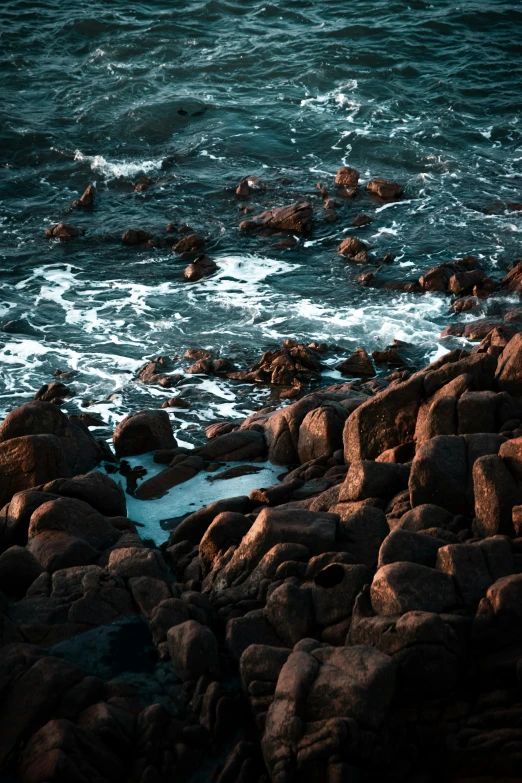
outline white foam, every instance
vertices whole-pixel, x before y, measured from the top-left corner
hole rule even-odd
[[[148,159],[140,161],[110,161],[101,155],[84,155],[80,150],[76,150],[74,159],[80,161],[89,163],[92,171],[97,174],[101,175],[107,179],[126,178],[131,179],[139,175],[148,173],[160,170],[162,165],[162,158],[152,159]]]

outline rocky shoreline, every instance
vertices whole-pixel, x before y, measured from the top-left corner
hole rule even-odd
[[[113,438],[115,454],[93,437],[83,419],[62,413],[63,383],[39,391],[37,399],[12,411],[0,427],[1,517],[0,767],[3,779],[28,783],[92,781],[151,783],[176,780],[261,781],[507,781],[521,780],[522,746],[522,335],[495,326],[471,352],[457,348],[418,372],[397,369],[386,378],[341,383],[306,395],[284,407],[259,411],[240,424],[224,423],[207,428],[207,443],[192,450],[177,445],[166,410],[134,412],[118,425]],[[139,528],[127,517],[125,493],[99,466],[124,473],[124,458],[150,452],[164,468],[154,477],[132,476],[137,497],[152,498],[204,471],[234,460],[247,472],[265,459],[282,466],[281,483],[213,503],[180,520],[161,549],[139,538]],[[278,355],[266,357],[252,372],[292,372],[285,358],[315,356],[317,351],[288,341]],[[352,359],[353,368],[369,367],[370,359],[361,349]],[[156,373],[148,372],[149,382],[161,382]]]

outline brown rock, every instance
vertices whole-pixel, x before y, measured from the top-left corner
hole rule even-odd
[[[390,615],[403,614],[410,611],[443,612],[455,607],[458,601],[453,581],[449,575],[416,563],[406,562],[395,562],[378,569],[371,586],[371,601],[374,611],[380,615]]]
[[[495,378],[497,389],[500,391],[505,391],[513,396],[518,397],[522,397],[522,333],[517,333],[507,344],[499,358]]]
[[[376,373],[371,359],[363,347],[359,347],[345,360],[335,367],[343,375],[359,377],[373,377]]]
[[[91,183],[86,189],[81,197],[73,202],[72,206],[76,208],[81,208],[92,207],[94,203],[95,192],[96,192],[94,187]]]
[[[71,470],[68,464],[59,438],[53,435],[28,435],[10,439],[0,443],[0,507],[9,501],[17,493],[45,483],[58,477],[70,475]]]
[[[85,234],[85,229],[62,223],[52,226],[46,230],[46,237],[49,238],[59,239],[61,241],[68,241],[81,236]]]
[[[359,178],[359,173],[356,169],[349,167],[341,167],[338,171],[336,175],[335,180],[336,185],[346,187],[352,188],[356,188],[358,184]]]
[[[219,651],[216,638],[210,629],[192,619],[171,628],[168,632],[167,637],[170,655],[175,671],[185,680],[196,679],[202,675],[215,675],[219,668]]]
[[[264,212],[250,220],[243,221],[239,227],[244,230],[250,230],[261,228],[284,230],[300,233],[309,233],[312,226],[312,206],[308,203],[295,203],[286,207],[277,208]]]
[[[192,233],[185,236],[176,243],[173,247],[173,251],[178,254],[189,253],[198,253],[203,250],[205,246],[205,239],[198,234]]]
[[[114,433],[113,440],[117,456],[121,457],[137,455],[156,450],[176,448],[177,444],[174,437],[171,424],[167,413],[162,410],[142,410],[126,417],[119,423]]]
[[[337,252],[345,257],[354,259],[358,254],[367,250],[367,246],[360,240],[357,237],[349,236],[342,241],[338,248]]]
[[[139,485],[135,493],[136,497],[142,500],[149,500],[160,497],[166,493],[171,488],[191,479],[204,467],[204,460],[200,457],[193,455],[188,456],[180,455],[179,457],[175,457],[169,467],[158,474],[146,480]]]
[[[101,551],[111,546],[120,538],[121,532],[114,527],[109,520],[83,501],[71,498],[58,498],[44,503],[35,510],[31,516],[28,534],[29,541],[44,531],[57,530],[87,541],[93,547]]]
[[[374,178],[367,183],[366,188],[369,192],[384,200],[395,200],[399,198],[403,195],[403,186],[396,182],[395,182],[380,178]]]
[[[136,245],[145,243],[152,239],[152,234],[146,231],[139,229],[127,229],[124,233],[121,238],[122,243],[126,245]]]
[[[38,534],[28,542],[27,549],[34,557],[41,567],[50,573],[66,568],[88,565],[96,562],[100,555],[100,551],[83,539],[58,530],[49,530]]]

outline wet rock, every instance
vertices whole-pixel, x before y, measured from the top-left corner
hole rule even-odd
[[[71,498],[58,498],[44,503],[37,508],[31,516],[28,533],[29,540],[46,531],[57,530],[85,540],[93,547],[101,551],[111,546],[120,538],[121,532],[114,527],[109,520],[83,501]]]
[[[253,430],[239,430],[227,434],[215,437],[203,446],[196,449],[194,453],[208,461],[221,461],[225,462],[245,460],[250,460],[255,458],[264,456],[266,449],[264,434]]]
[[[335,179],[335,184],[339,186],[352,188],[356,188],[358,184],[359,178],[359,173],[356,169],[349,167],[341,167],[337,172]]]
[[[215,675],[219,669],[219,651],[216,638],[210,629],[192,619],[170,628],[167,634],[169,652],[174,668],[183,680],[195,679],[202,675]]]
[[[118,425],[114,433],[113,440],[116,453],[118,457],[133,456],[156,450],[175,448],[177,444],[174,437],[171,424],[167,413],[162,410],[143,410],[126,416]]]
[[[522,261],[518,261],[503,279],[501,282],[501,287],[509,291],[518,292],[522,291]]]
[[[443,612],[455,607],[458,602],[457,596],[452,578],[446,574],[431,568],[411,562],[395,562],[378,569],[371,586],[371,601],[374,611],[380,615],[388,615],[403,614],[410,611]]]
[[[46,230],[46,237],[49,238],[58,239],[61,241],[69,241],[84,235],[85,233],[85,229],[73,226],[69,224],[60,223],[50,227],[50,228]]]
[[[248,496],[238,496],[216,501],[208,505],[189,515],[181,521],[171,535],[169,541],[169,545],[171,546],[184,541],[188,541],[193,544],[198,544],[209,527],[214,520],[220,513],[228,511],[244,514],[249,512],[253,506]]]
[[[0,505],[7,503],[17,493],[45,483],[58,477],[70,475],[71,470],[68,464],[59,438],[53,435],[28,435],[20,437],[15,437],[0,443]]]
[[[54,404],[61,405],[67,396],[73,396],[73,393],[70,388],[59,382],[53,382],[50,384],[46,384],[39,389],[36,393],[34,399],[53,403]]]
[[[183,376],[179,375],[170,376],[165,374],[165,370],[170,370],[170,361],[168,357],[161,356],[147,362],[138,369],[137,374],[138,379],[145,384],[158,384],[165,388],[169,388],[176,385]]]
[[[121,238],[122,243],[129,246],[132,246],[145,243],[152,239],[152,234],[144,230],[138,229],[127,229],[124,233]]]
[[[136,497],[142,500],[149,500],[160,497],[173,487],[179,484],[191,480],[204,466],[204,460],[200,457],[193,455],[188,456],[180,455],[173,459],[168,468],[162,471],[158,474],[142,482],[138,487],[135,493]]]
[[[285,207],[275,208],[262,213],[252,219],[244,221],[240,224],[240,228],[244,230],[251,230],[262,228],[277,230],[285,230],[300,233],[310,233],[312,226],[312,206],[308,203],[295,203]]]
[[[180,239],[173,247],[174,252],[180,255],[186,253],[199,253],[205,248],[205,239],[196,233],[190,233]]]
[[[399,198],[403,195],[403,186],[396,182],[380,178],[374,178],[367,183],[366,188],[369,192],[384,200],[395,200]]]
[[[92,207],[94,204],[95,193],[96,193],[94,186],[91,183],[86,189],[81,197],[73,202],[72,206],[75,208],[83,208]]]
[[[341,242],[337,250],[339,254],[344,256],[353,260],[357,260],[362,263],[366,262],[367,258],[365,254],[367,250],[366,244],[354,236],[349,236]],[[358,256],[361,253],[363,254],[359,260]]]
[[[235,192],[238,197],[244,199],[248,199],[252,193],[265,193],[267,188],[265,184],[258,176],[247,176],[240,181]]]
[[[186,280],[190,282],[195,282],[214,273],[218,269],[218,265],[206,255],[200,255],[190,264],[185,269],[183,275]]]
[[[374,377],[376,373],[371,359],[363,347],[359,347],[346,359],[336,366],[336,369],[344,375],[358,377]]]
[[[356,227],[360,227],[368,225],[373,222],[373,218],[365,214],[360,214],[351,222],[351,226]]]

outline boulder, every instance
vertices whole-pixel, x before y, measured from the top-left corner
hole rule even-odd
[[[216,638],[210,629],[194,620],[189,620],[173,627],[167,633],[168,648],[174,669],[183,680],[192,680],[204,675],[215,676],[219,670],[219,651]]]
[[[220,513],[229,511],[243,514],[247,513],[251,510],[252,506],[251,502],[248,496],[238,496],[216,501],[194,512],[183,519],[172,533],[169,540],[169,547],[183,541],[188,541],[193,544],[198,544],[207,530],[214,520]]]
[[[85,234],[85,229],[64,223],[59,223],[52,226],[46,230],[46,237],[49,238],[58,239],[61,241],[68,241],[81,236]]]
[[[372,569],[376,566],[381,545],[388,534],[389,529],[385,514],[381,509],[370,506],[365,506],[341,518],[338,528],[338,535],[339,547],[353,558],[353,562],[361,563]]]
[[[122,243],[129,246],[141,244],[145,243],[152,239],[152,235],[150,232],[140,229],[127,229],[124,233],[121,238]]]
[[[488,569],[486,560],[481,547],[476,544],[450,544],[439,549],[437,557],[437,569],[452,577],[459,595],[465,605],[470,606],[476,605],[483,597],[488,589],[494,581]]]
[[[29,541],[44,531],[59,530],[86,541],[93,547],[101,551],[113,545],[121,537],[121,532],[114,527],[109,520],[83,501],[71,498],[59,498],[42,503],[31,515],[28,534]]]
[[[48,483],[42,488],[44,492],[83,500],[105,516],[126,516],[126,503],[124,489],[107,475],[100,471],[92,471],[86,474],[75,476],[71,478],[61,478]]]
[[[356,460],[351,463],[339,495],[339,501],[356,501],[377,497],[388,500],[407,487],[410,470],[409,465],[389,462],[379,462],[368,460]]]
[[[380,615],[388,615],[403,614],[410,611],[443,612],[451,609],[457,605],[458,600],[453,580],[449,575],[417,563],[405,562],[395,562],[378,569],[371,586],[371,603],[374,611]]]
[[[268,452],[268,459],[276,464],[291,465],[299,462],[298,447],[300,425],[308,413],[321,405],[322,400],[318,395],[310,394],[293,404],[278,410],[271,415],[265,422],[264,429]]]
[[[441,435],[433,438],[420,446],[412,463],[409,481],[410,498],[412,509],[419,505],[430,504],[439,506],[455,514],[471,515],[472,500],[467,489],[468,473],[468,464],[465,441],[462,437],[451,435]]]
[[[410,562],[435,568],[438,550],[446,544],[444,540],[428,535],[399,528],[395,528],[384,541],[379,551],[378,568],[397,562]]]
[[[291,231],[297,233],[308,233],[311,231],[313,214],[311,205],[308,203],[295,203],[285,207],[276,208],[266,211],[251,219],[243,221],[239,227],[244,230],[252,230],[260,228]]]
[[[204,576],[211,571],[214,560],[220,554],[225,552],[232,546],[237,546],[252,525],[252,521],[239,512],[225,512],[218,513],[204,534],[199,545],[199,554],[202,570]]]
[[[158,551],[140,547],[126,547],[113,550],[110,555],[108,565],[108,570],[111,575],[119,577],[126,580],[137,577],[149,577],[159,580],[168,580],[170,577],[166,564],[161,555]]]
[[[357,260],[356,257],[359,253],[365,254],[367,250],[366,244],[354,236],[349,236],[342,241],[338,247],[337,251],[340,255]]]
[[[403,186],[396,182],[395,182],[381,178],[375,178],[367,182],[366,188],[369,192],[384,200],[395,200],[401,197],[403,193]]]
[[[337,623],[350,616],[357,596],[365,584],[370,584],[372,577],[372,572],[367,566],[360,564],[348,564],[336,562],[328,565],[316,574],[310,587],[316,623],[323,628]]]
[[[12,546],[0,555],[0,591],[9,597],[17,599],[23,597],[30,586],[44,570],[42,566],[30,551],[20,546]]]
[[[27,549],[44,569],[50,573],[66,568],[93,564],[99,557],[101,553],[84,539],[59,530],[47,530],[36,535],[28,542]]]
[[[70,475],[71,471],[59,438],[50,435],[27,435],[10,439],[0,443],[0,506],[8,503],[15,494],[50,481],[58,477]]]
[[[362,404],[349,416],[346,422],[343,435],[345,462],[349,463],[358,460],[376,459],[382,452],[413,440],[417,413],[421,400],[423,385],[423,376],[418,375],[388,388]]]
[[[355,168],[349,167],[342,167],[338,169],[335,179],[335,184],[339,186],[352,188],[356,188],[358,184],[359,178],[359,172]]]
[[[177,446],[168,414],[163,410],[144,410],[128,415],[118,425],[114,433],[113,440],[116,453],[118,457],[124,457],[137,455],[161,449],[172,449]]]
[[[434,504],[426,503],[417,506],[402,515],[394,527],[408,531],[419,532],[429,528],[435,527],[444,529],[453,530],[455,515],[446,509]]]
[[[53,435],[59,438],[69,470],[42,480],[41,484],[58,477],[73,475],[90,471],[100,462],[103,457],[102,449],[84,424],[79,420],[71,420],[53,403],[41,401],[32,401],[21,406],[9,413],[0,427],[0,441],[5,441],[23,436],[46,435]]]
[[[199,253],[205,248],[205,239],[196,233],[190,233],[181,238],[173,247],[173,251],[178,254],[191,253]]]
[[[26,546],[29,524],[32,513],[42,504],[59,496],[35,490],[26,490],[15,494],[10,501],[0,512],[0,550],[16,545]]]
[[[359,347],[346,359],[335,367],[343,375],[366,378],[375,376],[375,369],[372,360],[364,348]]]
[[[204,467],[204,461],[201,457],[194,455],[185,456],[181,455],[173,459],[169,467],[152,477],[142,482],[138,487],[134,495],[141,500],[148,500],[160,497],[173,487],[191,479]]]
[[[195,449],[194,453],[206,460],[213,461],[232,461],[249,460],[264,456],[266,452],[266,445],[263,433],[253,430],[239,430],[215,437],[203,446]]]
[[[478,458],[475,462],[472,470],[475,502],[475,529],[481,537],[493,536],[499,534],[514,536],[514,530],[512,522],[512,508],[522,503],[522,487],[515,479],[506,466],[502,458],[497,455],[489,455]]]
[[[267,601],[265,612],[267,618],[279,637],[287,646],[292,647],[299,641],[312,635],[315,625],[314,611],[311,597],[309,592],[295,585],[285,583],[272,591]]]
[[[499,391],[505,391],[515,397],[522,397],[522,333],[517,333],[508,343],[502,352],[498,360],[495,377],[496,386]]]
[[[336,450],[342,448],[343,442],[343,428],[349,412],[338,403],[331,402],[309,411],[304,418],[299,428],[298,444],[297,448],[299,460],[302,464],[314,459],[325,457],[331,457]]]

